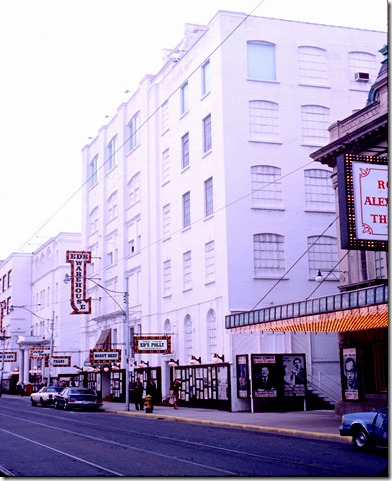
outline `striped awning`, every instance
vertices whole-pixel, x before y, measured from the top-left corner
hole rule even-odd
[[[329,313],[320,313],[320,314],[287,319],[276,321],[261,323],[253,325],[243,326],[235,328],[234,331],[263,331],[318,332],[336,332],[357,331],[378,328],[388,328],[388,304],[380,304],[353,309],[337,311]]]

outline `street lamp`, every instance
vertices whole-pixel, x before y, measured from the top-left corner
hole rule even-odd
[[[125,278],[126,284],[126,292],[119,291],[115,291],[107,288],[100,284],[93,278],[84,278],[91,281],[97,286],[104,290],[118,306],[124,315],[125,325],[125,367],[126,377],[125,381],[126,387],[125,391],[126,397],[126,410],[129,411],[130,409],[129,389],[130,373],[129,363],[130,353],[130,333],[129,304],[129,282],[128,277]],[[117,301],[112,294],[112,293],[124,295],[125,310]],[[63,280],[65,284],[69,284],[72,278],[66,273]]]
[[[223,364],[224,360],[224,355],[220,356],[216,353],[215,353],[212,359],[213,364],[214,363],[218,363],[222,362]]]
[[[201,357],[197,358],[196,357],[192,355],[192,357],[190,363],[192,365],[202,364],[201,363]]]
[[[324,270],[318,269],[318,272],[315,278],[315,281],[320,283],[322,282],[331,274],[334,276],[336,280],[341,280],[334,274],[337,273],[345,273],[348,271],[338,271],[331,269],[333,270]],[[326,272],[328,274],[324,277],[322,274],[322,272]],[[344,277],[342,275],[342,277],[344,281]]]

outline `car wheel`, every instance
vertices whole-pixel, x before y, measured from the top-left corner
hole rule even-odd
[[[353,433],[352,440],[354,447],[357,451],[366,451],[370,450],[371,447],[371,443],[368,435],[363,428],[357,428]]]
[[[40,399],[40,403],[44,408],[46,406],[46,402],[44,401],[42,397]]]
[[[55,402],[55,409],[60,409],[60,406],[58,402],[56,400]]]
[[[37,406],[37,402],[31,399],[31,402],[32,406]]]

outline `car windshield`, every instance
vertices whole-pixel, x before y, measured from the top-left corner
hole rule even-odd
[[[95,391],[94,391],[90,389],[73,389],[69,391],[69,393],[74,395],[79,394],[85,394],[94,395],[96,394]]]
[[[64,389],[60,387],[49,387],[45,390],[48,392],[60,392]]]

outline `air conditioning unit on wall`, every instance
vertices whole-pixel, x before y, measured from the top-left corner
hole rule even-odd
[[[368,82],[370,78],[370,74],[366,72],[356,72],[355,75],[355,81],[364,82]]]

